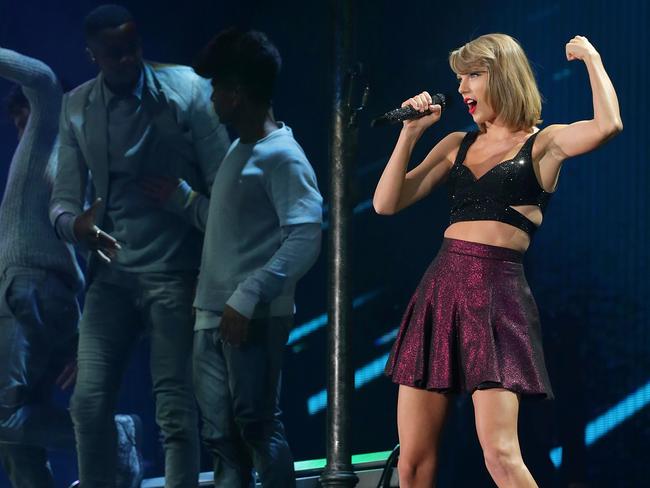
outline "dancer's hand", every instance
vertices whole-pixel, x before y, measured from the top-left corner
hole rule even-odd
[[[432,113],[417,119],[407,120],[403,122],[403,127],[406,129],[415,129],[423,131],[438,121],[441,116],[441,106],[432,104],[432,96],[427,92],[425,91],[403,102],[401,107],[411,106],[423,114],[428,111]]]
[[[586,37],[580,36],[576,36],[566,44],[566,56],[568,61],[579,60],[585,61],[590,58],[594,58],[600,55]]]
[[[170,198],[172,194],[179,186],[179,179],[170,177],[157,175],[158,176],[147,176],[141,179],[138,183],[138,185],[145,195],[159,206],[164,206]]]
[[[55,381],[55,383],[61,390],[65,390],[69,388],[75,384],[77,376],[78,369],[76,360],[72,360],[66,364],[61,372]]]
[[[95,225],[95,216],[98,209],[102,202],[98,197],[90,207],[74,219],[73,230],[77,241],[85,244],[88,248],[97,253],[100,259],[109,264],[115,256],[117,252],[121,247],[115,239]]]
[[[250,319],[246,317],[230,306],[226,305],[224,309],[220,324],[219,326],[220,336],[223,341],[233,346],[238,346],[244,343],[248,339]]]

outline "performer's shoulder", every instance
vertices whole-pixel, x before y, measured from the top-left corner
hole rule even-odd
[[[460,140],[464,139],[466,135],[470,133],[471,132],[465,131],[455,131],[446,135],[445,138],[456,141],[456,140]]]
[[[66,101],[73,100],[77,100],[83,98],[85,98],[92,89],[96,82],[96,77],[81,84],[64,94],[64,98]]]
[[[466,136],[471,132],[458,131],[447,134],[438,144],[438,145],[445,155],[447,160],[451,162],[455,161],[461,146]]]
[[[286,155],[293,155],[298,153],[304,155],[305,153],[302,147],[295,138],[291,129],[282,122],[281,125],[276,131],[272,132],[272,135],[266,145],[267,151],[272,154],[281,156]]]
[[[209,87],[209,80],[201,77],[197,74],[192,67],[186,65],[150,62],[148,60],[147,64],[150,68],[159,82],[167,89],[178,94],[181,98],[185,98],[194,92],[195,88],[199,87],[202,90]]]
[[[147,61],[147,64],[159,79],[186,79],[194,81],[197,78],[201,78],[195,72],[192,67],[186,65],[169,63],[164,63]]]
[[[173,71],[177,70],[182,71],[188,70],[193,71],[191,67],[185,65],[173,63],[165,63],[153,61],[149,61],[145,62],[156,72]]]
[[[467,135],[471,132],[460,131],[456,131],[448,134],[439,142],[451,148],[458,148]]]
[[[275,154],[270,169],[277,174],[281,174],[285,177],[296,178],[296,177],[302,179],[306,175],[310,175],[315,178],[313,167],[302,148],[298,147],[291,150],[286,150]]]

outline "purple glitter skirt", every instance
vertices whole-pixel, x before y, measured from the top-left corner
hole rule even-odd
[[[441,249],[422,279],[407,307],[385,371],[393,382],[417,388],[449,393],[496,387],[504,388],[520,394],[553,398],[544,360],[538,311],[523,271],[522,254],[511,249],[453,239],[444,239]]]

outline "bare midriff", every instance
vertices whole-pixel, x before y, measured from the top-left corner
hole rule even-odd
[[[513,249],[522,253],[526,251],[530,244],[530,236],[524,231],[516,227],[502,222],[491,220],[483,220],[479,221],[463,221],[452,224],[445,230],[444,237],[446,238],[455,239]],[[538,226],[542,223],[542,213],[538,206],[531,205],[512,206],[512,208],[520,212]]]

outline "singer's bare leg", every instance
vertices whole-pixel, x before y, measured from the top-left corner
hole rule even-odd
[[[435,486],[435,479],[437,468],[438,447],[448,408],[449,398],[444,394],[422,390],[400,385],[399,390],[397,417],[400,446],[400,453],[398,467],[399,472],[400,488],[430,488]]]
[[[523,461],[520,449],[517,432],[517,423],[519,407],[519,396],[509,390],[499,389],[476,390],[472,396],[475,410],[476,429],[483,452],[486,466],[493,480],[499,488],[513,487],[520,488],[534,488],[538,486]]]

